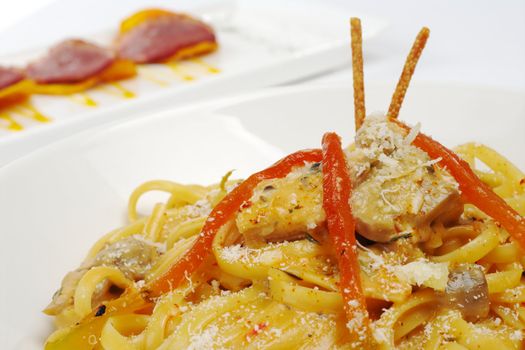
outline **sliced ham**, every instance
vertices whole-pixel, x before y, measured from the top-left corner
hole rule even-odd
[[[24,79],[24,75],[23,72],[18,69],[10,67],[0,67],[0,89],[6,88]]]
[[[64,41],[53,47],[48,51],[47,55],[36,61],[28,65],[26,72],[28,77],[41,84],[58,84],[77,83],[92,77],[99,73],[109,66],[114,62],[115,58],[112,52],[97,45],[80,40],[74,39]]]
[[[214,45],[216,40],[213,30],[205,24],[195,19],[184,15],[168,13],[164,15],[154,17],[143,22],[126,32],[121,34],[117,41],[117,52],[120,57],[131,60],[138,63],[146,63],[159,62],[167,59],[177,54],[180,50],[192,47],[202,43],[210,43]]]

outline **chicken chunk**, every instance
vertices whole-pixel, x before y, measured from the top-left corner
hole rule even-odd
[[[350,203],[357,223],[357,231],[370,240],[378,242],[388,242],[401,235],[412,234],[418,242],[427,240],[430,230],[423,229],[439,218],[445,221],[456,220],[463,211],[457,184],[448,173],[435,165],[437,160],[430,159],[426,153],[411,145],[410,134],[406,137],[404,130],[384,117],[368,117],[356,136],[355,148],[347,153],[348,161],[354,188]]]
[[[307,231],[311,233],[319,229],[325,219],[325,214],[322,208],[322,175],[319,164],[315,163],[298,168],[282,179],[265,180],[257,186],[249,202],[245,203],[236,219],[237,228],[249,243],[281,240],[285,239],[289,240],[303,237]]]
[[[458,185],[448,173],[434,164],[438,161],[431,159],[426,153],[411,145],[411,141],[401,128],[383,117],[368,117],[357,134],[355,147],[347,152],[348,165],[353,185],[353,193],[350,203],[356,221],[357,231],[363,236],[375,242],[389,242],[401,237],[410,235],[416,243],[428,240],[431,233],[430,225],[438,219],[445,224],[458,219],[462,212],[463,208],[458,189]],[[298,238],[306,232],[311,233],[322,228],[325,216],[322,206],[322,175],[319,164],[301,167],[282,179],[267,180],[258,185],[250,201],[245,204],[236,218],[237,228],[248,242],[266,241]]]

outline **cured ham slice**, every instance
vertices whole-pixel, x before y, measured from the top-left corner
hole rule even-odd
[[[0,109],[4,108],[23,101],[27,99],[29,95],[28,83],[22,70],[11,67],[0,67]]]
[[[136,13],[121,23],[120,35],[117,39],[116,47],[118,56],[139,63],[147,63],[160,62],[170,59],[179,59],[197,56],[214,51],[217,47],[216,39],[213,29],[204,23],[187,15],[174,13],[162,10],[147,10]]]
[[[7,67],[1,67],[0,65],[0,89],[3,89],[8,87],[21,81],[25,78],[23,72],[20,70],[15,68]]]
[[[110,66],[115,60],[114,54],[108,50],[91,43],[75,39],[70,39],[62,42],[56,45],[49,50],[46,56],[28,65],[26,72],[29,78],[40,84],[59,84],[78,83],[94,76]]]

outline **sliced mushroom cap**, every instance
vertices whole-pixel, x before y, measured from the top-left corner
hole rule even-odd
[[[450,307],[456,308],[460,310],[464,318],[468,321],[475,321],[487,316],[489,312],[488,285],[483,271],[480,265],[473,264],[461,264],[450,270],[449,278],[445,292],[446,301]]]
[[[117,267],[121,271],[129,278],[135,281],[143,279],[146,273],[151,267],[158,256],[157,248],[154,246],[134,237],[130,237],[118,241],[108,246],[99,252],[95,258],[95,266],[101,265]]]
[[[80,280],[89,269],[95,266],[110,266],[118,268],[128,278],[135,281],[141,280],[157,259],[159,255],[156,247],[142,240],[133,237],[129,237],[111,244],[104,248],[93,258],[85,261],[80,268],[70,272],[66,275],[62,281],[61,287],[55,294],[52,301],[47,307],[44,312],[50,315],[56,315],[72,304],[75,290]],[[108,290],[110,285],[101,285],[100,291]]]

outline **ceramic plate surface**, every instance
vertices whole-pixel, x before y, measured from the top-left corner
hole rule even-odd
[[[277,0],[268,0],[263,2],[222,0],[212,7],[204,7],[190,12],[211,24],[217,33],[219,48],[216,52],[199,58],[168,64],[139,65],[137,77],[116,83],[105,84],[81,93],[68,96],[54,96],[34,95],[28,103],[0,111],[0,166],[44,145],[82,130],[116,120],[129,119],[138,114],[173,106],[180,106],[196,100],[202,100],[295,81],[340,68],[349,64],[349,52],[348,17],[359,16],[363,19],[364,40],[373,37],[385,27],[385,21],[357,13],[350,13],[317,1],[291,0],[284,3]],[[6,56],[0,56],[0,63],[21,66],[42,56],[48,46]],[[109,47],[116,36],[120,18],[115,18],[114,27],[86,36],[86,39]],[[312,14],[316,14],[316,21],[311,22]]]

